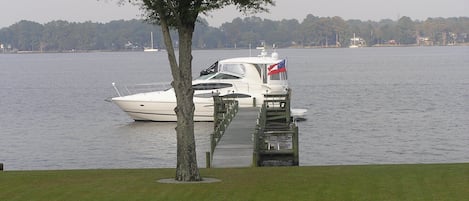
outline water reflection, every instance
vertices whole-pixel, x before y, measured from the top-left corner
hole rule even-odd
[[[123,159],[130,158],[137,167],[175,167],[176,163],[176,148],[177,144],[176,137],[176,122],[132,122],[119,126],[114,130],[114,134],[119,142],[113,143],[114,144],[121,144],[122,148],[117,148]],[[205,166],[205,152],[209,150],[209,136],[213,129],[213,123],[209,122],[197,122],[195,124],[194,133],[196,142],[198,162],[200,166]]]

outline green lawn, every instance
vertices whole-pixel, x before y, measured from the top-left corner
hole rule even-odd
[[[458,201],[469,200],[469,164],[429,164],[427,165],[387,165],[341,166],[295,167],[219,169],[201,169],[201,174],[205,177],[216,178],[222,180],[218,183],[202,184],[160,184],[156,180],[173,177],[175,173],[175,169],[140,169],[118,170],[70,170],[48,171],[10,171],[0,172],[0,201],[31,200],[126,200],[208,200],[212,201],[223,200],[238,200],[243,201],[256,200],[269,201],[280,200],[284,201],[309,200],[357,201],[408,200],[417,201],[441,200]]]

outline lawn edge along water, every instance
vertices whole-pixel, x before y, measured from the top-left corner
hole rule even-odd
[[[161,184],[156,180],[175,177],[175,169],[108,169],[86,170],[52,170],[30,171],[6,171],[0,172],[0,200],[152,200],[323,200],[461,200],[467,200],[469,196],[469,162],[458,164],[425,164],[321,166],[283,167],[241,168],[200,169],[203,177],[220,179],[222,182],[191,184]]]

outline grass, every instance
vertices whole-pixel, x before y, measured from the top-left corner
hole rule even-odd
[[[21,200],[114,200],[208,200],[212,201],[223,200],[236,200],[245,201],[256,200],[281,201],[298,200],[337,200],[341,201],[352,200],[400,200],[424,201],[435,200],[449,200],[453,201],[469,199],[469,164],[427,164],[423,165],[380,165],[346,166],[292,167],[260,168],[210,169],[201,169],[201,174],[205,177],[216,178],[222,180],[218,183],[202,184],[162,184],[157,182],[158,179],[174,177],[175,169],[86,170],[30,171],[10,171],[0,172],[0,200],[10,201]]]

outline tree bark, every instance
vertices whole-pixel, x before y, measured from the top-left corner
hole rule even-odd
[[[176,93],[177,101],[177,106],[175,110],[178,119],[177,128],[177,158],[176,180],[181,181],[200,181],[201,179],[197,164],[195,139],[194,134],[194,119],[193,121],[195,107],[193,101],[193,96],[194,92],[192,86],[192,41],[193,27],[180,27],[179,30],[179,75],[177,79],[175,77],[173,84]]]
[[[175,179],[178,181],[202,181],[197,164],[196,149],[194,133],[194,123],[193,119],[195,107],[193,101],[192,76],[192,53],[192,36],[194,28],[190,26],[188,27],[181,26],[178,30],[179,34],[179,66],[176,60],[174,50],[169,32],[169,28],[164,20],[161,20],[161,25],[170,64],[173,77],[172,85],[175,91],[177,103],[175,110],[177,117],[177,125],[176,129],[177,137],[177,158],[176,175]]]

